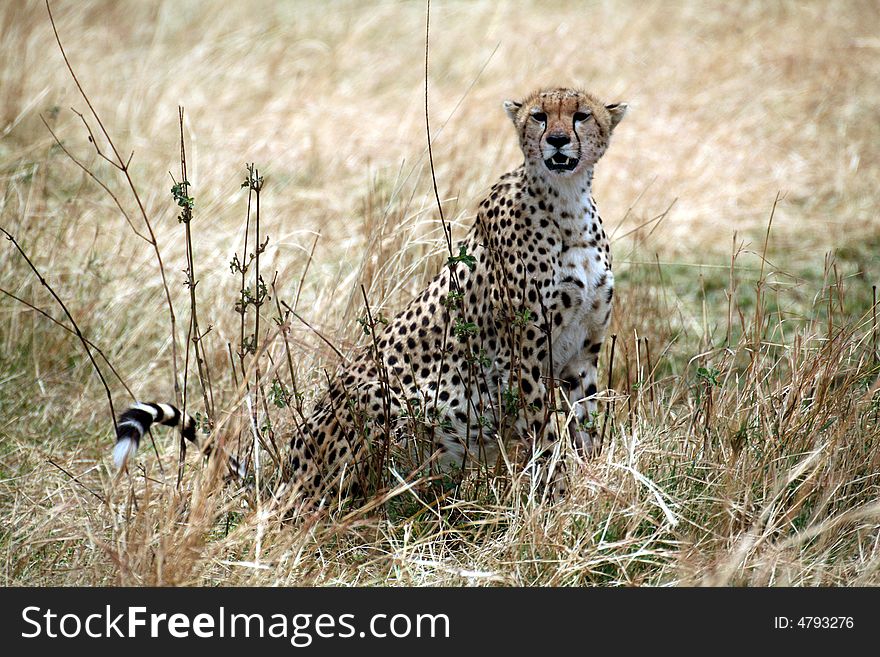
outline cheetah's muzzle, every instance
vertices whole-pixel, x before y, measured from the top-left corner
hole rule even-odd
[[[557,152],[552,156],[544,160],[546,167],[551,171],[570,171],[574,170],[580,159],[568,157],[561,152]]]

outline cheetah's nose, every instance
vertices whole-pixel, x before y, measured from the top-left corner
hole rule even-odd
[[[550,145],[556,148],[560,148],[564,146],[570,142],[570,138],[565,134],[559,133],[549,135],[546,139],[546,142]]]

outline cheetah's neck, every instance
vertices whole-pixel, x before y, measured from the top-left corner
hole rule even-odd
[[[569,228],[576,232],[590,227],[593,221],[601,223],[592,196],[593,167],[588,167],[577,177],[562,177],[548,172],[534,171],[525,166],[524,173],[527,185],[534,188],[539,196],[546,196],[553,203],[555,218],[561,228]]]

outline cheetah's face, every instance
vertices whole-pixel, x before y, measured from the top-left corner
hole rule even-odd
[[[587,93],[571,89],[554,89],[536,92],[520,102],[506,101],[504,106],[517,129],[527,165],[541,169],[555,176],[573,177],[598,161],[607,148],[611,133],[627,111],[627,105],[621,103],[605,105]]]

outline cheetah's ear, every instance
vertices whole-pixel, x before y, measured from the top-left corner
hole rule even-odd
[[[503,102],[503,106],[507,114],[512,121],[516,121],[518,112],[522,106],[522,103],[510,100],[506,100]]]
[[[606,105],[606,109],[609,113],[611,122],[609,127],[612,132],[625,115],[628,109],[628,105],[625,103],[614,103],[612,104]]]

